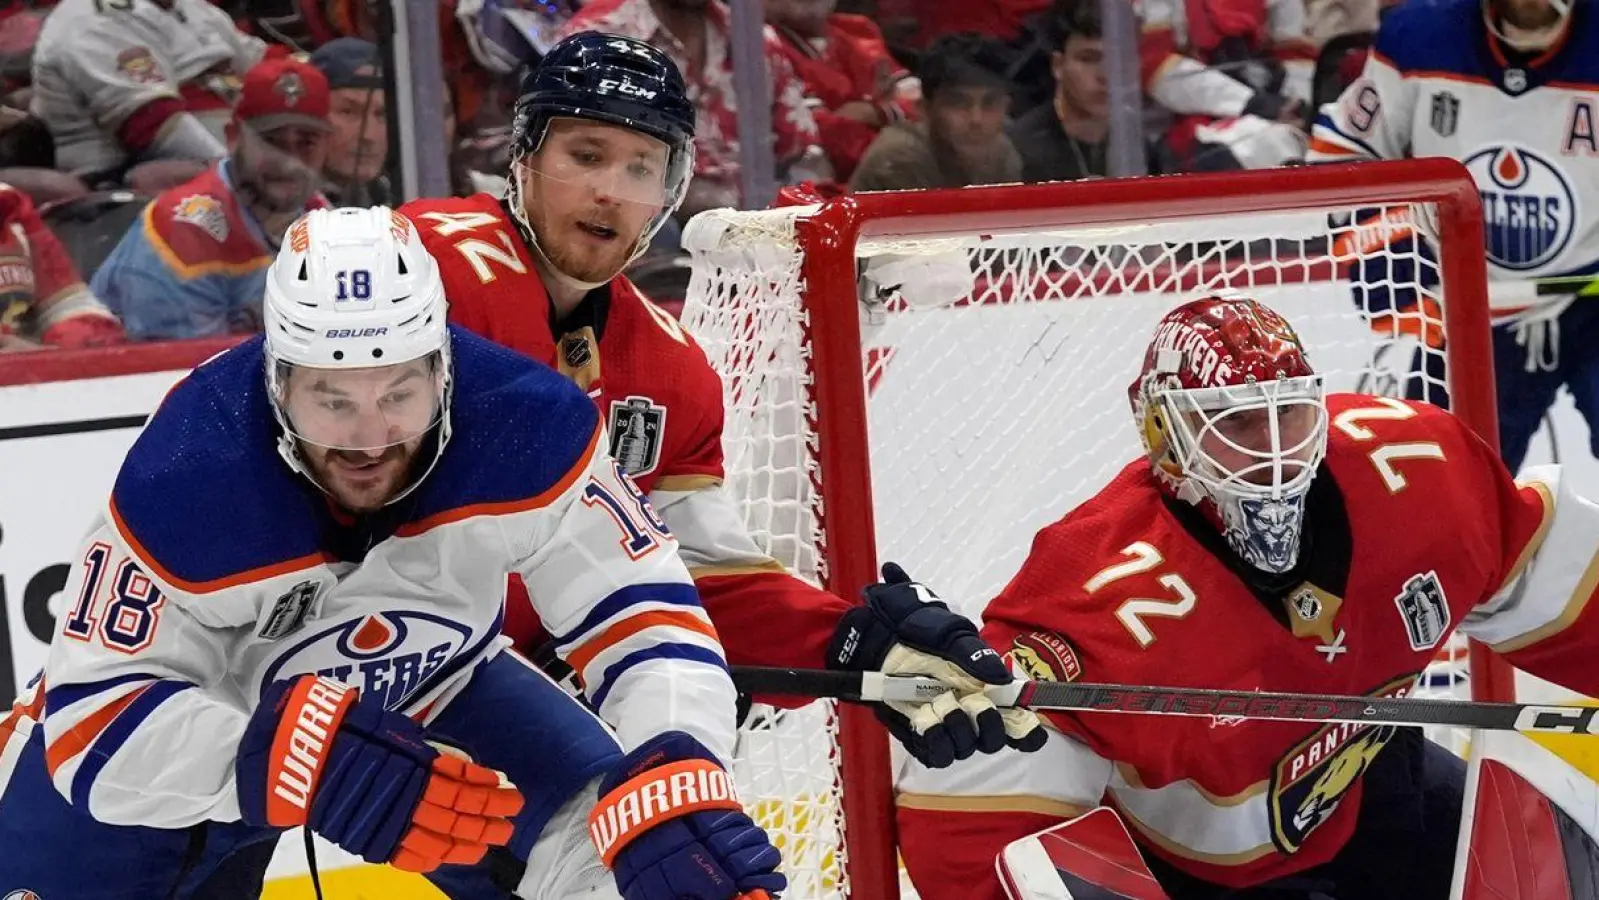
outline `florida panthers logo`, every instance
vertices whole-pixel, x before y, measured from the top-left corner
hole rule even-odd
[[[1361,723],[1346,722],[1325,724],[1280,759],[1273,772],[1268,796],[1274,843],[1283,854],[1297,852],[1309,834],[1330,818],[1346,795],[1397,731],[1393,726],[1371,726]],[[1380,697],[1403,697],[1409,692],[1414,676],[1404,676],[1373,693]]]
[[[1487,239],[1487,255],[1492,264],[1508,271],[1528,271],[1551,264],[1563,251],[1573,236],[1579,212],[1570,182],[1557,166],[1528,148],[1511,145],[1486,148],[1464,160],[1479,189],[1484,210]]]
[[[446,618],[421,612],[391,611],[345,621],[308,636],[289,649],[266,670],[263,684],[310,671],[351,684],[367,695],[379,693],[388,709],[397,709],[428,684],[433,676],[466,648],[472,633],[466,626]]]

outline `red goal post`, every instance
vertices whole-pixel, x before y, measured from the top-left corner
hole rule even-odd
[[[1036,300],[1124,298],[1132,305],[1171,304],[1219,287],[1316,294],[1371,333],[1379,351],[1404,340],[1392,318],[1357,305],[1346,278],[1352,264],[1384,259],[1388,290],[1417,289],[1448,339],[1441,348],[1418,344],[1418,359],[1439,356],[1454,412],[1487,441],[1497,444],[1482,216],[1476,187],[1464,168],[1452,160],[1426,159],[1218,174],[857,194],[784,211],[706,213],[692,221],[684,239],[695,261],[684,319],[726,381],[728,486],[745,504],[747,524],[790,567],[848,598],[877,579],[884,514],[903,494],[883,494],[883,431],[899,428],[906,418],[870,405],[890,360],[909,359],[894,377],[921,381],[897,396],[910,401],[944,394],[962,358],[984,352],[954,349],[925,364],[914,361],[916,336],[952,347],[981,329],[978,309],[1014,308]],[[885,736],[869,713],[839,709],[837,779],[843,818],[838,851],[795,865],[843,865],[841,872],[796,878],[796,897],[898,897],[890,754]],[[1077,352],[1097,366],[1113,337],[1141,350],[1149,329],[1060,313],[988,320],[989,327],[1038,328],[1035,347],[1057,328],[1087,334]],[[1507,699],[1513,694],[1508,666],[1473,646],[1471,692],[1483,699]],[[1412,233],[1435,253],[1438,286],[1429,288],[1414,275],[1432,262],[1415,253],[1402,261],[1387,245]],[[955,430],[983,402],[928,402],[922,416]],[[922,294],[949,293],[930,302],[908,287],[898,294],[870,282],[874,266],[895,267],[907,285],[923,278]],[[874,346],[874,338],[894,331],[898,320],[930,322],[943,315],[948,324],[899,328],[897,344]],[[783,842],[805,841],[781,816],[765,823]],[[999,362],[973,368],[969,381],[1020,357],[998,352]],[[1302,231],[1285,241],[1269,233],[1278,220]],[[1322,326],[1289,316],[1309,342]],[[786,801],[760,796],[755,806],[782,810]],[[992,482],[968,495],[987,503]],[[1402,285],[1401,264],[1410,265],[1414,284]],[[971,284],[949,289],[965,267]],[[1123,393],[1118,413],[1131,433]],[[918,457],[925,449],[912,438],[909,453]]]

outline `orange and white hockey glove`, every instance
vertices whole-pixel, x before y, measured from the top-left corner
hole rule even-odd
[[[362,697],[356,689],[330,679],[307,675],[269,686],[244,732],[235,768],[243,820],[248,824],[281,827],[303,826],[371,863],[385,863],[413,872],[429,872],[444,864],[472,864],[482,859],[490,846],[504,845],[513,835],[512,817],[522,809],[523,798],[501,773],[439,750],[426,742],[421,728],[406,716],[385,710],[377,697]]]

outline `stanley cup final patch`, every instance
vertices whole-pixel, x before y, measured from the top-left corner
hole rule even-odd
[[[613,401],[610,408],[609,437],[611,454],[619,462],[630,477],[636,478],[654,471],[659,462],[667,410],[647,397],[630,395],[623,400]]]
[[[1447,632],[1451,619],[1444,591],[1434,570],[1408,578],[1395,601],[1406,628],[1411,648],[1418,651],[1430,649],[1436,646]]]
[[[315,607],[320,585],[316,582],[308,580],[298,584],[277,599],[260,623],[257,634],[261,638],[267,640],[277,640],[295,633],[300,629]]]

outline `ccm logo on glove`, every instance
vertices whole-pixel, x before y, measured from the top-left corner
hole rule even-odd
[[[270,824],[282,826],[300,825],[305,822],[311,798],[314,794],[336,723],[341,720],[346,708],[356,699],[348,685],[324,679],[306,679],[296,686],[289,699],[285,711],[293,710],[293,728],[279,729],[272,752],[279,763],[268,811]]]
[[[651,769],[623,784],[608,794],[591,812],[589,822],[592,839],[606,865],[611,866],[615,855],[635,837],[666,820],[705,810],[717,809],[742,810],[734,785],[726,770],[706,760],[691,759],[670,763]]]

